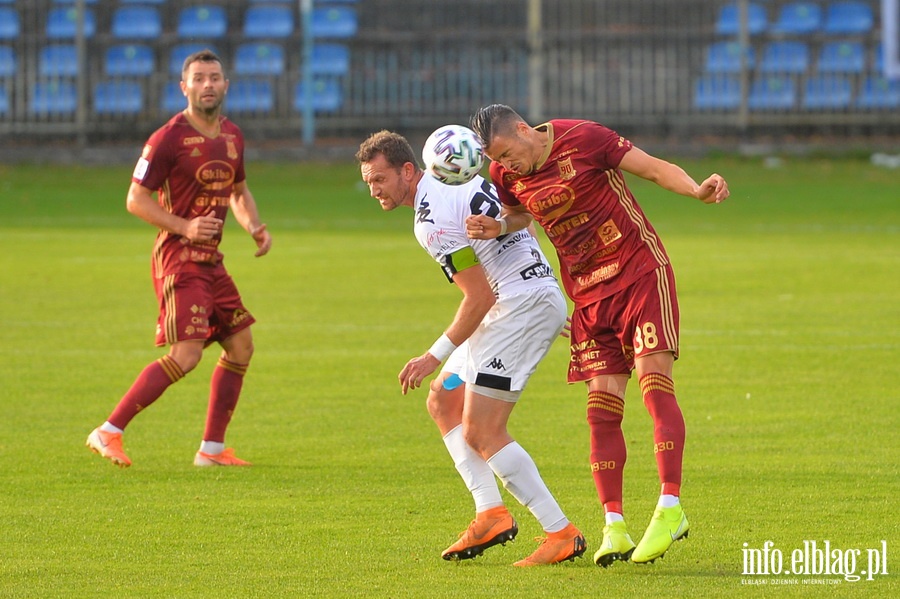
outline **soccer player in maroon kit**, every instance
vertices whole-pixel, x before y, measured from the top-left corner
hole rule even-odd
[[[229,205],[239,223],[256,240],[258,257],[268,253],[272,241],[265,224],[260,222],[256,202],[246,183],[243,158],[244,142],[241,129],[219,114],[229,86],[219,57],[206,49],[188,56],[183,65],[181,87],[189,106],[149,137],[134,171],[126,203],[128,211],[160,229],[151,257],[152,276],[160,308],[155,344],[170,346],[168,354],[146,366],[120,401],[106,422],[91,432],[86,443],[90,449],[123,468],[132,463],[122,449],[122,433],[132,419],[199,363],[205,346],[218,341],[223,350],[212,376],[205,432],[193,464],[200,466],[249,466],[224,445],[225,432],[238,401],[244,377],[253,352],[250,326],[256,321],[243,305],[238,290],[225,268],[218,247]]]
[[[544,229],[558,253],[564,287],[574,303],[571,331],[570,383],[585,381],[588,389],[587,416],[591,433],[591,469],[605,516],[602,545],[593,557],[597,564],[605,567],[621,559],[646,564],[662,556],[675,540],[688,536],[689,525],[680,502],[685,426],[672,381],[673,365],[678,353],[679,316],[673,271],[662,243],[626,185],[622,170],[649,180],[670,191],[709,203],[719,203],[729,196],[727,182],[715,173],[698,185],[682,168],[647,154],[610,129],[592,121],[555,119],[533,128],[508,106],[496,104],[482,108],[471,118],[470,127],[482,138],[486,154],[491,158],[490,173],[504,206],[504,218],[497,220],[474,216],[467,222],[467,233],[473,238],[490,238],[526,227],[534,218]],[[626,446],[621,426],[626,386],[632,370],[636,370],[644,402],[654,422],[654,449],[662,488],[659,502],[648,527],[637,546],[633,543],[623,519],[622,494]]]

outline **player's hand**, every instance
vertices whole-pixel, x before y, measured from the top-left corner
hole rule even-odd
[[[441,362],[429,353],[427,352],[421,356],[411,359],[399,374],[398,378],[401,386],[401,390],[404,395],[407,394],[408,390],[417,388],[421,386],[425,378],[430,375],[440,366]]]
[[[209,241],[221,233],[222,227],[225,221],[207,213],[189,220],[183,236],[193,242],[200,242]]]
[[[474,239],[493,239],[500,235],[500,222],[493,218],[483,215],[473,215],[466,218],[466,233],[469,238]]]
[[[564,338],[569,339],[571,334],[571,325],[572,321],[570,316],[567,316],[565,325],[559,335]]]
[[[727,183],[724,178],[717,174],[713,174],[702,182],[699,187],[698,194],[698,199],[707,204],[719,203],[726,199],[730,194]]]
[[[257,245],[258,249],[255,254],[256,258],[267,254],[270,249],[272,244],[272,240],[271,236],[267,230],[267,225],[263,223],[256,228],[252,229],[250,233]]]

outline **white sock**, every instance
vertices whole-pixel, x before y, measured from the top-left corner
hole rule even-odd
[[[623,515],[615,512],[607,512],[605,515],[605,523],[608,525],[618,522],[624,521]]]
[[[215,455],[219,454],[223,452],[225,448],[225,444],[222,442],[214,442],[205,440],[201,442],[200,449],[201,452],[211,455]]]
[[[660,496],[658,504],[658,507],[666,508],[670,508],[680,504],[679,497],[674,495],[665,494]]]
[[[530,456],[517,442],[513,441],[489,458],[487,463],[506,488],[522,505],[526,506],[537,519],[546,533],[558,532],[567,526],[569,522],[542,479],[534,462]]]
[[[444,442],[456,468],[474,499],[476,513],[504,504],[492,470],[484,460],[465,442],[462,432],[462,425],[458,425],[443,437]]]
[[[124,433],[124,430],[117,427],[106,421],[99,427],[101,431],[112,433],[117,433],[121,434]]]

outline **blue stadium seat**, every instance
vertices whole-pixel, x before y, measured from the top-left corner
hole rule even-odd
[[[187,101],[182,92],[177,82],[167,82],[164,87],[161,99],[161,107],[164,112],[169,113],[175,113],[184,109],[187,105]]]
[[[752,110],[789,110],[794,109],[796,102],[795,84],[790,78],[784,77],[770,76],[757,79],[752,83],[748,99],[748,107]]]
[[[873,76],[868,78],[864,81],[857,98],[856,105],[859,108],[870,109],[895,109],[900,108],[900,80],[888,80],[881,76]]]
[[[239,45],[236,51],[234,66],[235,74],[246,75],[282,75],[285,71],[285,60],[284,49],[280,44],[263,42],[254,42]]]
[[[78,104],[76,88],[74,84],[69,82],[39,82],[31,90],[31,102],[29,108],[30,113],[34,115],[68,115],[74,113]]]
[[[169,73],[173,75],[181,76],[183,67],[184,60],[190,55],[196,52],[207,49],[217,54],[217,50],[211,45],[199,43],[185,43],[174,46],[170,52],[169,67]]]
[[[341,107],[343,100],[342,92],[339,83],[336,79],[318,79],[313,81],[312,100],[312,107],[314,111],[321,112],[332,112],[337,110]],[[305,88],[302,81],[295,86],[294,102],[293,106],[296,111],[303,111],[305,106]]]
[[[740,15],[738,6],[735,4],[730,4],[722,7],[719,12],[715,27],[715,33],[722,35],[737,35],[740,29],[740,25],[739,21]],[[761,4],[752,2],[748,6],[748,30],[751,35],[763,33],[767,27],[767,17],[766,10]]]
[[[349,72],[350,58],[350,52],[348,47],[337,44],[315,44],[312,49],[311,64],[310,64],[313,75],[328,75],[341,76],[345,75]]]
[[[7,46],[0,46],[0,78],[11,77],[16,74],[17,64],[14,48]]]
[[[227,32],[227,17],[223,8],[218,6],[194,6],[183,8],[179,14],[177,29],[178,36],[185,38],[222,38]]]
[[[822,26],[822,12],[819,5],[809,2],[796,2],[783,5],[780,10],[778,18],[771,28],[772,33],[783,34],[809,34],[819,31]]]
[[[246,10],[243,30],[244,36],[251,38],[278,38],[290,36],[294,30],[294,16],[292,7],[284,5],[267,5],[263,6],[252,6]]]
[[[15,9],[3,7],[0,10],[0,39],[15,39],[19,36],[20,30],[20,21],[18,13]]]
[[[162,23],[159,11],[151,6],[124,6],[116,9],[112,18],[111,31],[114,37],[120,38],[143,39],[156,39],[162,34]]]
[[[865,68],[865,53],[862,43],[856,42],[826,42],[822,47],[817,65],[817,71],[824,73],[862,73]]]
[[[775,41],[765,45],[760,63],[760,72],[767,73],[805,73],[809,67],[809,47],[806,43],[797,41]]]
[[[0,116],[8,114],[10,111],[10,104],[6,88],[0,85]]]
[[[134,81],[108,81],[99,83],[94,87],[93,106],[94,112],[98,114],[136,114],[141,112],[143,108],[143,90],[141,85]]]
[[[53,0],[53,4],[63,4],[72,5],[76,4],[77,0]],[[99,0],[85,0],[85,4],[89,5],[96,4]],[[7,2],[12,3],[16,0],[6,0]],[[3,3],[4,0],[0,0],[0,3]],[[126,0],[122,0],[123,3]]]
[[[827,7],[823,32],[829,34],[865,34],[872,31],[874,24],[874,16],[871,8],[867,3],[852,1],[846,2],[834,2]]]
[[[313,9],[310,24],[311,36],[316,37],[346,38],[354,36],[357,31],[357,18],[354,9],[349,7],[333,6]]]
[[[145,76],[153,74],[155,70],[155,57],[152,49],[148,46],[140,44],[123,44],[110,46],[106,51],[104,58],[105,73],[109,76]]]
[[[42,77],[74,77],[78,75],[78,62],[76,49],[75,45],[67,44],[53,44],[41,48],[39,55],[39,75]]]
[[[271,112],[274,107],[274,97],[272,85],[269,81],[257,80],[240,80],[230,83],[225,103],[225,112],[243,112],[266,113]]]
[[[883,74],[884,70],[884,48],[883,44],[878,44],[875,50],[874,69],[878,74]]]
[[[49,11],[47,19],[45,33],[48,38],[57,39],[70,39],[76,37],[78,24],[78,12],[76,8],[57,8]],[[94,14],[91,9],[86,9],[84,16],[84,33],[85,37],[92,37],[96,31],[96,20]]]
[[[817,110],[825,109],[832,110],[848,109],[851,103],[852,89],[850,81],[844,76],[827,75],[811,77],[807,81],[802,105],[804,109]]]
[[[699,110],[730,110],[737,109],[740,105],[740,84],[737,78],[729,76],[712,76],[708,75],[698,79],[695,85],[694,107]]]
[[[740,46],[738,42],[728,41],[712,43],[707,50],[706,73],[735,73],[740,72],[741,66]],[[746,64],[746,68],[751,69],[755,67],[755,52],[752,46],[745,47]]]

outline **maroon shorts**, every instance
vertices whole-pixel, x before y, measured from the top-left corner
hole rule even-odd
[[[592,304],[574,310],[571,326],[571,356],[568,375],[569,383],[585,381],[600,375],[630,374],[634,367],[635,357],[669,350],[678,356],[679,317],[673,269],[667,264],[647,273],[618,293]]]
[[[204,340],[206,345],[224,340],[254,323],[255,319],[245,308],[233,280],[221,264],[195,272],[184,272],[153,280],[160,307],[160,311],[156,333],[156,345],[161,346],[187,340]]]

